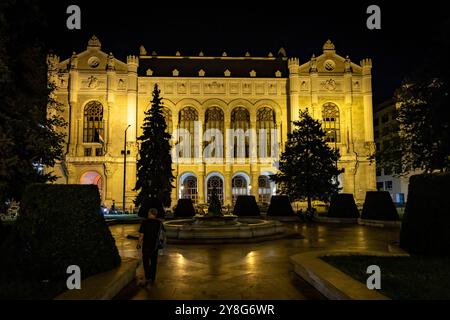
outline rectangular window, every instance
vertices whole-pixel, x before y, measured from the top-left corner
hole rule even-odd
[[[90,148],[85,148],[84,151],[84,156],[86,157],[90,157],[92,154],[92,149]]]
[[[103,149],[101,148],[96,148],[95,150],[96,156],[103,156]]]
[[[392,191],[393,185],[392,181],[386,181],[385,184],[385,189],[388,191]]]
[[[377,182],[376,187],[377,185],[377,191],[383,191],[384,187],[384,183],[382,182]]]

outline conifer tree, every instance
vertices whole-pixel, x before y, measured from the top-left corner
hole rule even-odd
[[[170,206],[171,199],[170,196],[174,177],[172,171],[172,166],[171,147],[170,142],[171,136],[167,131],[167,125],[163,113],[163,104],[157,84],[156,83],[152,95],[151,108],[145,112],[145,119],[142,127],[143,133],[138,139],[140,146],[139,158],[137,162],[137,180],[135,188],[139,192],[135,201],[136,206],[148,206],[145,204],[158,202],[165,206]]]
[[[339,191],[337,177],[342,171],[337,168],[336,164],[340,156],[338,150],[333,149],[327,145],[325,138],[326,134],[322,128],[320,121],[313,119],[307,111],[300,111],[300,116],[299,121],[293,122],[295,128],[293,132],[289,134],[284,151],[281,155],[279,166],[279,172],[270,178],[278,184],[281,193],[289,196],[291,201],[307,200],[308,204],[308,211],[312,211],[312,199],[328,200],[331,196]]]

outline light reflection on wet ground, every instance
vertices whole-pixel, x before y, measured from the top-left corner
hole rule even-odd
[[[321,299],[322,296],[295,274],[289,259],[292,254],[315,250],[365,250],[386,251],[389,242],[398,240],[399,229],[387,229],[354,225],[348,226],[342,225],[286,223],[286,225],[302,235],[289,238],[258,243],[211,245],[168,245],[158,263],[157,283],[154,287],[146,288],[139,287],[134,283],[124,289],[118,299],[279,299]],[[137,257],[136,240],[127,239],[127,235],[136,234],[138,225],[118,225],[110,227],[116,240],[116,244],[122,256]],[[138,271],[138,277],[142,274],[141,267]]]

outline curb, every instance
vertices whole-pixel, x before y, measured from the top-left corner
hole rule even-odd
[[[135,278],[136,269],[139,263],[139,259],[126,258],[122,258],[121,265],[115,269],[89,277],[81,281],[81,290],[68,290],[57,296],[54,300],[110,300],[113,298]]]
[[[372,251],[314,251],[291,256],[290,259],[294,266],[294,272],[301,277],[315,288],[327,298],[331,300],[391,300],[378,291],[370,290],[362,283],[358,281],[319,258],[323,256],[338,255],[367,255],[378,256],[399,257],[410,256],[406,253],[391,253]]]
[[[314,222],[325,223],[346,224],[358,224],[358,218],[343,218],[333,217],[319,216],[315,215],[313,216],[313,220]]]
[[[400,222],[402,221],[391,221],[379,220],[375,220],[363,219],[359,218],[358,220],[358,224],[361,225],[376,227],[382,227],[380,228],[391,227],[400,228],[402,223]]]

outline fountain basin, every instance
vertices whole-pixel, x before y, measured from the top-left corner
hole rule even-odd
[[[195,242],[209,242],[209,240],[236,240],[255,239],[268,237],[276,235],[283,235],[285,231],[283,224],[278,221],[270,220],[266,220],[255,218],[244,218],[233,216],[211,217],[204,216],[200,217],[197,216],[192,219],[184,219],[168,221],[164,222],[167,237],[169,241],[172,240],[199,240]]]

